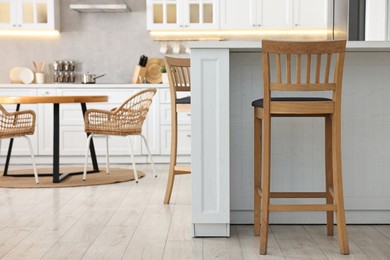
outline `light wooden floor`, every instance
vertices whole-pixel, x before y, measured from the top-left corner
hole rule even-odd
[[[140,180],[139,184],[132,182],[110,185],[75,188],[47,189],[0,189],[0,258],[13,260],[22,259],[125,259],[133,260],[150,259],[180,260],[185,259],[230,259],[234,260],[245,259],[390,259],[390,226],[348,226],[351,256],[340,256],[337,238],[325,236],[325,226],[279,225],[271,226],[268,256],[258,255],[259,237],[253,237],[252,225],[243,225],[231,226],[231,238],[192,238],[190,227],[190,175],[179,176],[174,188],[171,205],[164,205],[163,200],[168,169],[166,165],[158,165],[159,178],[153,178],[149,166],[140,165],[148,176]]]

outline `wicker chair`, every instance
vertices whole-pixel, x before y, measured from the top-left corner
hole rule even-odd
[[[89,147],[91,138],[95,135],[105,135],[106,139],[106,171],[108,175],[109,173],[108,135],[123,136],[129,136],[129,143],[134,173],[136,182],[138,183],[138,176],[135,163],[132,144],[130,138],[133,135],[140,135],[146,146],[149,156],[154,175],[157,177],[154,167],[153,161],[146,138],[142,133],[142,126],[146,118],[150,106],[152,102],[152,99],[156,92],[156,88],[150,88],[141,91],[135,94],[125,101],[119,108],[115,108],[109,111],[105,110],[90,109],[85,112],[85,131],[90,134],[87,140],[83,180],[86,180],[86,172]]]
[[[1,140],[9,138],[24,137],[28,141],[30,152],[32,160],[35,181],[38,185],[39,182],[32,145],[30,138],[26,135],[30,135],[34,134],[36,117],[35,112],[31,110],[18,111],[10,113],[6,111],[2,105],[0,105],[0,148],[1,146]]]

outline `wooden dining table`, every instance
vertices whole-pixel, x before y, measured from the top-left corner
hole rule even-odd
[[[83,117],[84,119],[85,111],[87,110],[86,103],[99,102],[108,102],[108,96],[0,96],[0,104],[16,104],[16,111],[19,111],[21,104],[53,104],[53,168],[52,173],[53,179],[53,183],[59,183],[69,175],[82,174],[81,172],[60,173],[60,118],[59,114],[60,110],[60,104],[69,103],[80,103]],[[23,174],[13,175],[8,173],[8,169],[13,145],[13,137],[9,143],[8,151],[3,176],[30,176],[30,174]],[[93,170],[87,172],[89,173],[94,173],[99,172],[99,169],[94,146],[93,140],[91,140],[89,150],[90,148]],[[86,136],[90,136],[88,132]]]

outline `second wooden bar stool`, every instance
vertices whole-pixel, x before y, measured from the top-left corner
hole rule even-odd
[[[334,211],[336,215],[340,250],[341,254],[349,254],[349,250],[345,218],[342,179],[341,152],[341,100],[342,80],[346,41],[302,42],[286,42],[262,40],[262,55],[264,94],[264,98],[253,101],[254,111],[254,140],[255,144],[254,155],[254,231],[255,235],[260,235],[260,254],[267,254],[269,211],[327,211],[327,235],[333,235]],[[326,192],[271,192],[271,117],[325,117],[325,174]],[[271,97],[271,93],[276,92],[306,91],[331,92],[332,98],[314,97]],[[326,204],[270,204],[270,198],[326,198]],[[295,64],[295,74],[293,73]]]
[[[184,174],[191,174],[191,167],[187,166],[180,166],[176,165],[177,159],[178,134],[177,133],[178,129],[177,117],[177,113],[191,113],[191,96],[177,99],[177,92],[190,92],[191,88],[190,81],[191,83],[190,74],[190,58],[182,58],[166,57],[167,71],[169,79],[171,104],[171,142],[170,163],[168,180],[164,202],[165,204],[169,204],[173,187],[175,175]]]

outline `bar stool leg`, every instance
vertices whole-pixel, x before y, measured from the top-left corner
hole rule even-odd
[[[333,197],[332,196],[330,192],[330,189],[334,190],[333,189],[333,185],[332,162],[332,121],[329,115],[325,118],[325,162],[326,184],[326,204],[331,205],[334,203]],[[326,212],[327,216],[327,235],[329,236],[333,236],[334,234],[334,212],[332,211],[328,211]]]
[[[171,115],[171,145],[170,160],[169,173],[165,196],[164,200],[164,204],[169,204],[170,202],[171,195],[174,182],[175,174],[175,170],[177,155],[177,113],[175,110]]]
[[[349,254],[349,250],[348,239],[346,229],[345,215],[344,208],[344,199],[342,181],[341,153],[341,118],[337,113],[333,115],[332,122],[332,151],[333,173],[334,191],[335,203],[337,206],[337,210],[336,214],[337,222],[338,234],[340,246],[340,252],[345,255]]]
[[[254,110],[254,232],[255,236],[259,236],[260,234],[261,204],[261,197],[258,191],[261,191],[261,184],[262,162],[262,120],[256,117],[256,107]]]
[[[261,223],[260,246],[260,254],[263,255],[267,254],[268,236],[269,213],[270,191],[270,176],[271,150],[270,145],[271,131],[271,119],[269,115],[263,117],[264,125],[264,150],[263,173],[263,181],[262,196],[262,200],[261,205],[262,203],[261,216],[262,216]]]

